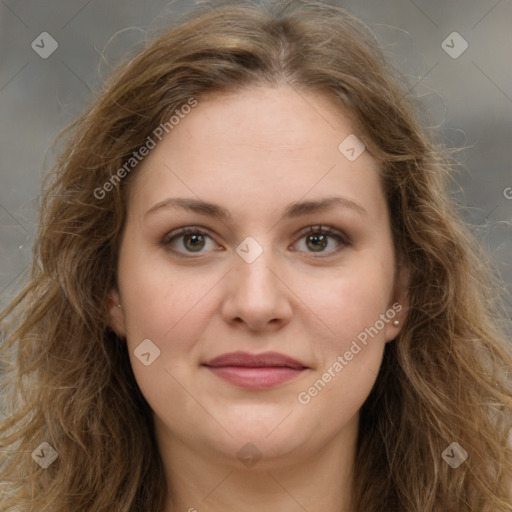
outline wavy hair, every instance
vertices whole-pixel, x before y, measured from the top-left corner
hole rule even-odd
[[[2,511],[48,512],[161,512],[167,491],[149,408],[134,379],[125,343],[109,328],[105,300],[115,283],[119,243],[125,220],[127,192],[137,166],[121,179],[118,173],[159,125],[189,101],[222,92],[236,92],[258,85],[288,85],[298,91],[310,91],[331,96],[350,117],[370,154],[376,159],[389,208],[398,264],[409,270],[408,313],[401,335],[387,345],[377,382],[362,407],[355,463],[353,508],[358,512],[456,512],[511,511],[512,464],[509,437],[512,426],[511,352],[499,282],[481,245],[461,219],[450,190],[455,166],[436,137],[422,122],[419,107],[388,63],[370,30],[345,10],[329,2],[296,0],[256,4],[248,1],[206,3],[178,20],[127,62],[117,67],[92,105],[62,134],[64,145],[44,185],[39,228],[29,282],[1,315],[4,362],[7,370],[3,385],[7,413],[0,426]],[[30,454],[45,441],[58,452],[58,458],[45,470],[35,463]],[[454,470],[442,459],[442,452],[455,441],[469,454],[467,460]],[[106,194],[94,193],[107,182],[113,183]]]

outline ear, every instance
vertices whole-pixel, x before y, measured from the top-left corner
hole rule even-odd
[[[113,287],[110,291],[106,299],[105,304],[107,312],[108,323],[112,330],[121,338],[126,338],[125,315],[117,288]]]
[[[407,317],[407,312],[409,308],[409,302],[408,293],[410,280],[408,267],[402,266],[398,272],[392,297],[385,315],[390,320],[386,323],[385,336],[385,341],[389,342],[393,340],[399,335],[402,330]],[[399,321],[398,325],[393,324],[395,321]]]

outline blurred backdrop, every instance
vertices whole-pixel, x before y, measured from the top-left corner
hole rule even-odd
[[[13,297],[26,279],[36,227],[41,179],[54,162],[50,147],[52,139],[90,103],[114,64],[142,47],[145,39],[166,26],[180,13],[194,7],[194,1],[128,0],[114,2],[105,0],[0,0],[0,307]],[[510,57],[512,53],[512,2],[508,0],[340,0],[335,3],[347,9],[367,23],[381,42],[387,56],[404,74],[411,92],[425,104],[430,114],[429,124],[438,128],[447,146],[465,149],[456,154],[461,164],[457,196],[465,207],[462,214],[491,252],[505,286],[512,293],[512,72]],[[512,300],[509,295],[506,300],[512,318]]]

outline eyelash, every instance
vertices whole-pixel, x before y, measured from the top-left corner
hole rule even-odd
[[[326,235],[337,240],[341,245],[342,247],[326,253],[330,256],[339,252],[342,248],[351,245],[348,237],[336,230],[328,226],[316,225],[318,226],[311,226],[301,231],[297,241],[311,234],[315,234]],[[211,238],[209,232],[203,228],[196,226],[190,226],[188,227],[180,228],[167,234],[161,242],[160,245],[166,248],[176,239],[184,236],[188,234],[197,234]],[[324,258],[328,256],[316,256],[314,252],[311,252],[313,258]],[[173,252],[183,255],[182,252],[173,250]],[[199,252],[195,254],[203,254]],[[191,252],[187,254],[194,254]]]

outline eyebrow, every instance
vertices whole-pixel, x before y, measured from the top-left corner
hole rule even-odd
[[[340,196],[334,196],[317,200],[303,201],[292,203],[287,206],[284,213],[283,218],[290,219],[313,213],[319,213],[336,207],[342,207],[354,210],[362,215],[367,215],[366,209],[356,202]],[[180,208],[197,214],[212,217],[224,221],[228,221],[232,219],[231,213],[225,208],[213,203],[191,198],[168,198],[152,206],[144,215],[145,216],[152,214],[162,209],[173,208]]]

